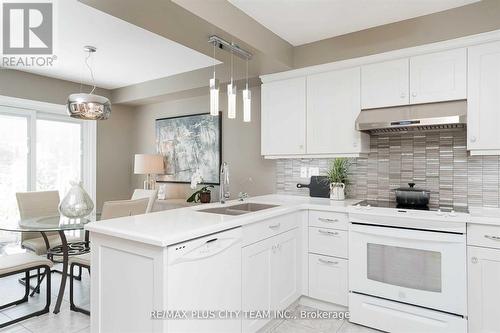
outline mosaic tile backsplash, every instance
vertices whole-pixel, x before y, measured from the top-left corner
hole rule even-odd
[[[350,174],[350,184],[347,189],[348,197],[360,199],[379,200],[395,200],[393,189],[402,186],[407,186],[407,182],[415,182],[417,187],[432,191],[430,205],[434,207],[469,206],[477,206],[500,207],[500,156],[468,156],[466,148],[466,129],[446,131],[412,132],[397,134],[388,134],[372,135],[370,141],[370,152],[367,157],[353,159]],[[296,189],[297,182],[307,183],[308,179],[300,178],[300,167],[319,167],[320,174],[324,174],[331,163],[331,159],[277,159],[276,177],[278,193],[309,195],[308,189]]]

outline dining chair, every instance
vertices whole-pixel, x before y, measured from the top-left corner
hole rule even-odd
[[[150,202],[150,198],[141,198],[143,199],[112,201],[108,201],[103,204],[100,220],[104,220],[135,215],[146,214]],[[81,270],[81,268],[86,268],[90,272],[91,263],[90,260],[91,253],[74,256],[69,257],[70,291],[70,309],[73,311],[79,312],[90,315],[89,311],[76,305],[74,301],[74,281],[76,277],[74,274],[74,268],[77,267]]]
[[[20,192],[16,193],[16,197],[18,205],[20,217],[22,220],[33,218],[51,216],[56,216],[60,214],[58,208],[60,199],[58,191],[35,191],[31,192]],[[39,232],[23,232],[21,235],[21,246],[37,255],[46,255],[49,249],[62,244],[62,242],[58,232],[45,232],[45,237]],[[37,278],[37,285],[32,292],[40,292],[39,287],[45,275],[39,273],[30,277]],[[77,241],[81,240],[81,237],[71,236],[67,238],[68,242]],[[61,262],[52,257],[49,259],[56,263]],[[51,272],[62,273],[61,271],[55,269]],[[21,279],[20,283],[26,283]]]
[[[59,191],[38,191],[36,192],[20,192],[16,193],[16,197],[21,220],[39,217],[59,215],[58,209],[59,201]],[[46,233],[48,244],[46,244],[45,240],[40,232],[23,232],[21,235],[21,246],[33,252],[38,255],[42,255],[46,254],[49,248],[62,244],[57,232],[52,232]]]
[[[135,189],[132,195],[131,200],[141,199],[144,198],[148,198],[149,200],[148,205],[146,210],[146,214],[152,212],[158,193],[158,189],[147,190],[145,189]]]
[[[101,214],[100,220],[104,220],[121,217],[131,216],[136,215],[143,214],[147,213],[147,209],[149,204],[149,198],[141,198],[143,199],[130,200],[126,200],[110,201],[104,202]]]
[[[30,280],[30,271],[44,269],[44,274],[47,276],[46,281],[47,285],[46,294],[46,300],[45,307],[11,320],[0,323],[0,328],[2,328],[26,319],[48,313],[51,301],[51,277],[50,270],[53,265],[53,263],[49,260],[31,253],[20,253],[16,254],[0,256],[0,279],[17,274],[24,273],[26,282]],[[30,289],[29,283],[25,283],[25,294],[21,299],[5,304],[0,305],[0,310],[27,302],[28,302]]]

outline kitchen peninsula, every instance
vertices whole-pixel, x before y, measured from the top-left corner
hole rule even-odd
[[[346,208],[357,200],[337,202],[328,199],[281,195],[267,195],[249,199],[249,203],[277,205],[271,208],[239,215],[216,214],[198,211],[205,208],[227,207],[242,203],[238,201],[178,209],[91,223],[85,227],[90,231],[92,245],[91,306],[91,332],[162,332],[176,330],[172,327],[192,328],[199,324],[196,320],[191,325],[186,321],[151,320],[151,312],[167,310],[241,310],[241,303],[244,311],[284,309],[294,302],[302,295],[308,294],[307,272],[308,252],[308,213],[317,215],[317,226],[328,232],[337,228],[341,237],[346,241],[347,219]],[[266,320],[229,321],[213,323],[219,332],[256,331],[266,324]],[[347,306],[347,261],[345,257],[342,267],[334,273],[344,281],[335,292],[342,306]],[[293,279],[280,278],[277,274],[289,274]],[[262,290],[267,283],[271,290]],[[206,328],[207,320],[202,323]],[[119,317],[112,314],[120,313]]]
[[[327,199],[285,195],[266,195],[243,201],[233,201],[222,205],[218,203],[96,222],[85,226],[91,233],[92,251],[91,332],[171,332],[199,330],[199,320],[164,320],[169,311],[230,311],[241,314],[239,318],[203,321],[204,332],[257,332],[269,322],[270,318],[248,318],[244,315],[254,311],[284,310],[298,300],[319,309],[346,311],[348,306],[356,308],[364,303],[348,285],[359,282],[360,275],[349,277],[348,270],[365,268],[360,251],[348,250],[348,241],[361,226],[389,231],[379,236],[392,237],[401,230],[414,230],[411,234],[425,234],[452,233],[458,241],[452,261],[463,264],[454,265],[464,277],[466,273],[465,235],[467,227],[472,229],[471,237],[500,222],[492,217],[496,212],[478,210],[474,219],[467,213],[443,210],[427,211],[389,207],[377,207],[358,200],[334,201]],[[421,307],[409,307],[408,311],[416,313],[404,320],[411,321],[420,316],[438,318],[444,329],[457,329],[464,332],[468,322],[462,317],[428,310],[424,314]],[[467,289],[465,277],[456,289],[465,303]],[[435,250],[447,260],[452,253],[434,241]],[[488,216],[490,227],[483,226],[481,216]],[[429,320],[421,327],[437,329]],[[113,315],[117,310],[122,314],[119,320]],[[423,243],[414,243],[415,249],[420,249]],[[448,283],[444,274],[440,283]],[[469,245],[477,245],[472,238]]]

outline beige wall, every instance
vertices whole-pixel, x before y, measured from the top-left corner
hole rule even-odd
[[[221,93],[221,109],[224,115],[222,127],[223,160],[229,163],[230,169],[230,190],[233,198],[237,197],[238,192],[242,191],[254,195],[273,193],[275,185],[275,162],[264,160],[260,155],[260,87],[252,88],[252,123],[244,123],[242,119],[241,100],[238,100],[238,119],[232,120],[227,119],[226,100]],[[208,95],[165,102],[137,107],[134,112],[134,153],[155,153],[155,119],[188,114],[204,113],[208,112]],[[192,191],[187,184],[167,184],[167,195],[171,198],[186,198]],[[143,176],[133,176],[132,187],[142,187]],[[214,191],[212,199],[217,200],[217,191]]]
[[[113,105],[111,117],[107,120],[97,122],[97,168],[96,182],[97,202],[96,207],[99,212],[104,201],[119,200],[129,199],[131,195],[131,174],[133,170],[133,152],[132,154],[133,137],[132,133],[133,127],[133,117],[134,111],[131,107],[120,105]]]
[[[0,95],[38,101],[57,104],[65,104],[70,93],[80,92],[80,84],[72,82],[43,76],[15,70],[0,68]],[[98,88],[95,93],[108,97],[110,96],[110,91]],[[90,91],[90,86],[83,86],[83,91]]]
[[[298,68],[368,55],[441,41],[494,30],[500,29],[500,0],[484,0],[477,3],[441,12],[381,26],[303,45],[294,48],[294,68]]]
[[[111,119],[97,122],[97,185],[97,208],[100,209],[103,201],[127,198],[130,194],[131,146],[132,108],[113,104]],[[76,83],[3,68],[0,72],[0,95],[38,101],[57,104],[65,104],[69,94],[80,91],[80,84]],[[97,93],[106,96],[110,95],[109,91],[97,88]],[[84,86],[82,91],[89,91],[90,87]]]

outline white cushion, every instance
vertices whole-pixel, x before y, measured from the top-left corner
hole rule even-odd
[[[70,256],[69,259],[69,265],[71,265],[73,263],[82,265],[86,266],[90,266],[90,253],[89,253],[81,255],[74,256]]]
[[[45,242],[42,236],[37,238],[34,238],[23,241],[21,244],[23,247],[35,252],[36,255],[43,255],[47,253]],[[51,248],[62,244],[61,240],[59,235],[55,235],[51,236],[47,236],[49,243],[49,247]],[[68,242],[75,241],[79,241],[82,239],[79,237],[68,237],[67,240]]]
[[[23,270],[31,268],[42,265],[45,265],[49,267],[53,267],[53,263],[49,260],[45,258],[35,255],[31,253],[21,253],[17,254],[0,256],[0,276],[11,272]]]

